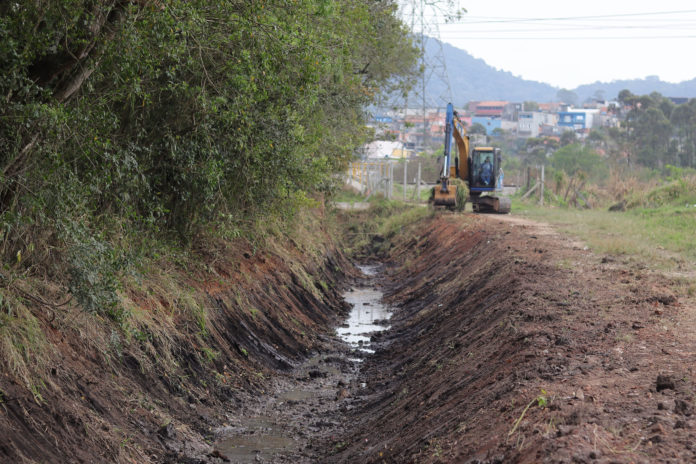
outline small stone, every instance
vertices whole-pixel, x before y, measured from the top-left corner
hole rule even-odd
[[[690,416],[692,413],[692,408],[690,404],[686,401],[680,399],[676,399],[678,400],[675,400],[674,412],[681,415]]]
[[[581,388],[575,392],[575,398],[576,398],[581,401],[584,401],[585,397],[584,393]]]

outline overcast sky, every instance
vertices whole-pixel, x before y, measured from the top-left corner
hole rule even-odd
[[[425,17],[430,23],[437,23],[442,40],[466,51],[495,67],[525,78],[549,83],[556,86],[568,88],[599,81],[639,78],[655,75],[666,81],[677,82],[696,78],[696,0],[665,0],[654,2],[635,0],[587,0],[575,2],[553,0],[460,0],[459,5],[467,10],[461,20],[446,25],[427,11]],[[408,4],[420,4],[420,0],[402,0]],[[404,18],[410,21],[408,6]],[[425,32],[434,33],[432,25]]]

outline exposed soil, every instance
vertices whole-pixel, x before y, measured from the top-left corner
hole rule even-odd
[[[443,215],[432,221],[421,236],[395,242],[387,284],[387,300],[396,306],[391,329],[379,338],[385,347],[367,360],[360,376],[369,387],[363,393],[364,405],[348,415],[355,428],[335,442],[341,451],[327,455],[327,462],[696,462],[693,368],[696,356],[694,303],[672,292],[668,279],[644,269],[634,269],[609,257],[596,256],[580,245],[530,223],[501,220],[495,217]]]
[[[208,340],[218,353],[207,365],[189,344],[199,340],[194,336],[167,344],[180,368],[175,377],[134,347],[110,361],[106,354],[81,342],[79,330],[65,314],[44,324],[58,350],[51,384],[38,402],[7,375],[0,379],[0,462],[405,463],[600,462],[609,463],[696,462],[696,436],[693,371],[696,359],[695,302],[677,293],[670,279],[620,259],[595,255],[581,244],[558,235],[551,227],[504,217],[440,213],[395,237],[373,237],[373,247],[384,262],[379,274],[359,277],[360,273],[337,251],[327,246],[322,262],[311,262],[291,247],[287,254],[257,256],[242,250],[208,260],[224,278],[197,284],[212,307]],[[377,304],[375,294],[393,311],[390,320],[359,319]],[[364,329],[341,326],[352,306],[345,302],[352,289],[372,299],[351,298],[354,314]],[[238,305],[238,291],[246,291],[247,305]],[[361,330],[386,329],[367,336]]]

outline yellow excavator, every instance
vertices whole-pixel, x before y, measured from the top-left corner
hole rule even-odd
[[[469,190],[468,200],[464,195],[465,200],[471,201],[474,212],[487,213],[509,213],[511,203],[509,198],[495,196],[490,193],[502,190],[501,152],[499,148],[489,147],[475,147],[470,151],[469,137],[453,106],[450,102],[447,107],[445,134],[444,163],[440,178],[439,184],[433,188],[432,199],[434,206],[442,206],[453,209],[459,206],[463,208],[464,205],[458,205],[457,186],[450,182],[450,178],[458,178],[467,183]],[[454,164],[451,163],[452,137],[456,141],[458,156],[454,158]]]

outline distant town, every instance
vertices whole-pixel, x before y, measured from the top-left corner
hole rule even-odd
[[[574,131],[578,139],[586,138],[592,129],[603,127],[619,127],[631,107],[624,105],[618,100],[607,100],[591,99],[578,108],[562,102],[539,103],[535,102],[483,101],[470,102],[465,107],[457,108],[459,118],[466,128],[468,134],[473,137],[494,138],[511,135],[521,138],[548,137],[559,140],[563,131]],[[375,115],[370,125],[375,131],[376,140],[363,148],[362,158],[398,159],[411,158],[425,152],[434,152],[443,142],[445,119],[445,108],[430,108],[424,113],[422,109],[414,109],[390,111]],[[688,98],[669,98],[674,104],[681,104],[687,102]]]

